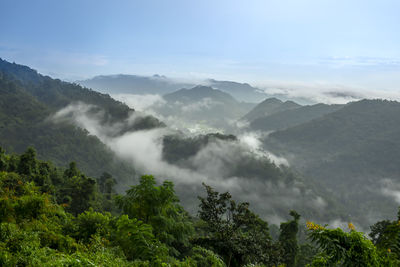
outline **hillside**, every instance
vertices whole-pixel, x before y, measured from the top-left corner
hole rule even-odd
[[[295,109],[302,106],[292,101],[286,101],[284,102],[276,98],[268,98],[263,101],[254,107],[254,108],[240,119],[246,121],[250,122],[256,119],[264,117],[280,112],[287,110]]]
[[[387,216],[397,208],[396,197],[398,191],[400,167],[400,103],[394,101],[378,100],[364,100],[351,103],[337,111],[303,124],[284,130],[272,133],[265,141],[265,145],[270,149],[289,159],[292,165],[300,171],[307,177],[317,180],[323,184],[333,193],[340,197],[343,203],[348,206],[355,217],[364,218],[366,221],[374,216],[382,218]]]
[[[228,188],[240,200],[252,203],[253,209],[264,218],[272,218],[276,224],[276,219],[285,216],[286,211],[289,207],[298,211],[307,219],[311,218],[328,223],[339,218],[343,220],[348,219],[344,208],[339,205],[334,196],[327,192],[316,183],[310,183],[303,177],[286,166],[277,167],[267,155],[252,151],[233,135],[209,134],[190,137],[179,135],[168,135],[163,138],[163,147],[162,156],[165,161],[181,169],[190,170],[192,174],[200,177],[217,188]],[[177,184],[181,196],[186,202],[195,201],[192,194],[193,190],[197,191],[200,187],[193,182],[189,182],[192,178],[187,176],[188,184],[183,190],[181,185]]]
[[[336,105],[317,104],[313,105],[309,105],[303,106],[293,109],[285,110],[280,112],[276,112],[272,114],[262,117],[257,118],[250,122],[249,128],[252,130],[263,131],[273,131],[280,130],[295,126],[312,120],[323,116],[330,113],[338,110],[344,106],[342,105]]]
[[[95,109],[104,110],[100,119],[101,123],[113,125],[117,123],[121,124],[118,132],[123,132],[147,128],[151,128],[163,126],[159,121],[151,117],[145,117],[132,123],[125,123],[134,111],[123,104],[114,100],[110,97],[82,87],[43,76],[28,67],[0,60],[0,146],[4,147],[7,151],[20,153],[29,146],[33,146],[37,149],[39,158],[52,160],[55,164],[64,166],[73,161],[79,161],[82,169],[91,176],[98,177],[106,170],[110,171],[120,182],[130,180],[135,174],[134,169],[126,163],[115,160],[114,154],[97,137],[89,135],[87,131],[67,122],[55,123],[49,118],[58,110],[78,101],[82,103],[95,105]]]
[[[159,114],[165,117],[171,117],[178,121],[184,121],[191,124],[204,124],[219,129],[225,129],[229,127],[231,122],[239,118],[249,110],[254,105],[247,103],[239,102],[227,93],[207,86],[197,86],[190,89],[182,89],[172,93],[163,96],[166,102],[165,104],[156,106],[153,109]]]

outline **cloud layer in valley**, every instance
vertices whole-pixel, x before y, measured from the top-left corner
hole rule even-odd
[[[196,196],[204,194],[201,184],[203,182],[210,185],[221,192],[228,191],[238,200],[250,202],[252,208],[266,218],[284,218],[291,208],[307,209],[322,213],[327,204],[322,196],[318,196],[301,181],[296,179],[288,181],[273,180],[277,177],[258,177],[250,175],[232,175],[232,169],[247,160],[254,158],[274,161],[278,164],[287,165],[287,161],[282,158],[275,157],[271,154],[261,149],[256,136],[250,134],[239,137],[238,141],[233,142],[217,140],[216,142],[211,142],[201,149],[193,156],[186,159],[185,166],[171,164],[163,159],[163,136],[176,133],[168,128],[160,128],[130,132],[115,136],[118,131],[119,125],[103,125],[99,122],[102,115],[101,111],[96,111],[94,106],[81,103],[75,103],[57,112],[52,118],[55,122],[68,120],[78,126],[86,129],[90,134],[95,135],[115,152],[121,158],[133,164],[139,173],[152,174],[160,180],[168,179],[174,182],[178,193],[187,209],[193,212],[197,210],[198,201]],[[125,124],[134,123],[136,113]]]

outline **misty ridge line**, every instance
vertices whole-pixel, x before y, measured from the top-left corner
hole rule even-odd
[[[365,99],[383,99],[400,101],[400,92],[396,90],[374,89],[368,88],[364,86],[351,86],[321,82],[287,81],[272,80],[254,84],[236,82],[232,81],[221,81],[212,79],[171,78],[157,74],[152,76],[123,74],[117,74],[115,75],[106,75],[96,76],[91,79],[76,81],[76,83],[93,88],[102,92],[109,93],[116,95],[155,95],[159,97],[183,88],[192,88],[196,86],[208,86],[225,92],[230,94],[239,101],[258,103],[267,98],[276,97],[283,100],[292,100],[302,104],[315,104],[319,103],[330,104],[345,104],[349,102]],[[127,79],[121,81],[118,79]]]

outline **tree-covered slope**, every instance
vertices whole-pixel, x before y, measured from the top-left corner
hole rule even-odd
[[[278,112],[299,108],[301,105],[298,104],[292,101],[286,101],[284,102],[276,98],[268,98],[263,101],[257,105],[245,115],[243,116],[242,120],[244,120],[250,122],[254,120],[259,118],[268,116]]]
[[[386,218],[398,204],[396,196],[399,189],[400,157],[400,103],[394,101],[378,100],[362,100],[362,101],[350,103],[341,109],[317,119],[288,129],[272,133],[265,141],[268,148],[288,158],[292,165],[305,175],[321,182],[332,192],[339,197],[344,204],[349,207],[353,216],[362,220],[367,220],[367,216],[372,214],[379,218]]]
[[[252,130],[263,131],[272,131],[281,130],[301,124],[323,116],[324,115],[338,110],[344,106],[342,105],[336,105],[318,104],[313,105],[309,105],[274,113],[266,116],[257,118],[250,122],[249,128]]]
[[[144,117],[136,120],[134,124],[123,124],[131,115],[134,111],[123,104],[114,100],[110,97],[82,87],[43,76],[28,67],[0,60],[0,145],[7,149],[7,151],[22,152],[29,146],[35,146],[38,152],[39,157],[49,159],[58,165],[64,165],[71,161],[79,161],[82,169],[90,175],[96,177],[100,176],[103,171],[108,170],[121,181],[131,179],[134,174],[134,169],[123,162],[116,160],[114,155],[97,137],[89,135],[87,131],[65,122],[56,123],[50,118],[54,113],[70,104],[78,101],[87,105],[91,104],[103,110],[101,121],[110,125],[118,123],[122,124],[119,131],[126,131],[163,126],[158,120],[152,117]]]
[[[312,183],[285,165],[278,166],[272,162],[268,155],[251,150],[237,138],[233,135],[209,134],[190,137],[179,135],[164,136],[162,158],[169,163],[182,169],[189,170],[194,174],[201,176],[203,180],[209,180],[211,184],[218,188],[231,188],[239,200],[253,199],[252,206],[263,218],[280,217],[286,217],[288,209],[293,208],[300,211],[305,218],[314,218],[326,222],[341,218],[343,220],[347,218],[345,210],[330,193],[326,191],[317,183]],[[187,201],[191,199],[191,192],[182,190],[181,198]],[[189,189],[197,188],[195,184],[190,184]]]

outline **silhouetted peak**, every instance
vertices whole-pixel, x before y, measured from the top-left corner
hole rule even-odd
[[[269,104],[279,104],[283,103],[282,101],[276,98],[269,98],[265,99],[262,103]]]

